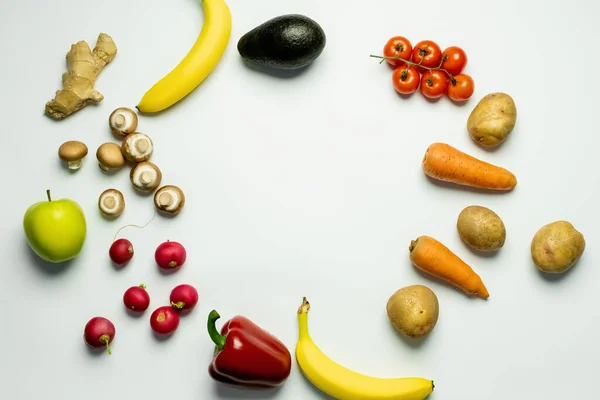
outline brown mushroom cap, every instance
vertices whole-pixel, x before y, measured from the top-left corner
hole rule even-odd
[[[121,151],[121,147],[116,143],[108,142],[103,144],[97,149],[96,156],[100,165],[104,169],[113,169],[122,167],[125,163],[125,159]]]
[[[172,185],[166,185],[158,189],[154,196],[154,203],[156,208],[160,211],[172,215],[176,215],[180,212],[183,207],[185,203],[185,196],[183,192],[179,187]]]
[[[119,137],[123,137],[129,134],[134,132],[137,128],[138,124],[138,118],[136,113],[131,109],[125,107],[121,107],[116,109],[110,114],[109,119],[109,125],[112,132]]]
[[[154,164],[148,161],[137,163],[131,170],[130,177],[131,182],[136,189],[142,192],[150,193],[157,189],[162,180],[162,174],[159,168]]]
[[[125,206],[125,202],[123,194],[119,190],[110,188],[104,191],[100,194],[98,202],[98,207],[102,214],[108,217],[117,217],[121,215],[124,210]]]
[[[64,143],[59,147],[58,151],[58,155],[60,159],[64,161],[71,162],[78,161],[84,158],[88,153],[88,149],[86,145],[82,142],[72,140],[74,141],[68,141]]]
[[[149,160],[152,155],[154,148],[153,142],[149,136],[143,133],[135,132],[126,136],[121,146],[121,151],[126,159],[131,162],[140,162]]]

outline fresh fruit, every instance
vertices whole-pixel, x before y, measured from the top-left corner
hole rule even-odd
[[[557,274],[566,272],[574,266],[583,254],[586,246],[586,242],[583,234],[576,229],[570,222],[560,220],[545,225],[537,231],[532,240],[531,245],[531,252],[532,260],[540,271]]]
[[[458,217],[457,224],[457,229],[460,237],[466,244],[475,249],[481,251],[496,251],[503,247],[506,237],[506,230],[503,222],[497,214],[488,208],[480,206],[468,206],[462,210]]]
[[[87,322],[84,329],[84,342],[90,347],[95,349],[102,348],[106,348],[107,353],[111,354],[110,344],[114,339],[116,332],[114,324],[109,320],[103,317],[94,317]]]
[[[243,35],[238,42],[237,49],[243,60],[252,64],[278,69],[295,69],[304,67],[315,61],[321,54],[326,44],[326,36],[322,28],[317,22],[306,16],[297,14],[288,14],[273,18],[252,29]]]
[[[150,302],[150,297],[146,289],[146,285],[141,284],[138,286],[133,286],[126,290],[123,296],[123,302],[126,308],[138,312],[142,312],[148,309]]]
[[[460,74],[453,77],[450,81],[448,88],[448,97],[453,100],[459,102],[465,101],[473,95],[474,91],[474,82],[472,78],[468,75],[464,74]]]
[[[182,284],[177,286],[171,291],[170,298],[170,302],[171,306],[177,310],[190,310],[194,308],[198,302],[199,296],[197,290],[192,286],[188,284]]]
[[[304,298],[297,314],[299,331],[299,336],[295,351],[297,362],[305,377],[316,387],[333,398],[349,400],[423,400],[435,389],[432,380],[417,377],[397,378],[384,378],[367,376],[351,370],[337,363],[328,357],[314,342],[309,334],[308,323],[308,313],[310,306],[309,302]]]
[[[161,306],[156,309],[151,315],[150,319],[150,323],[152,330],[158,334],[164,335],[168,335],[173,333],[179,326],[180,318],[179,314],[170,306]]]
[[[394,36],[388,40],[384,47],[383,52],[384,57],[396,57],[401,58],[405,60],[409,60],[412,54],[412,46],[409,40],[402,36]],[[391,58],[388,58],[384,60],[389,64],[393,66],[398,66],[403,65],[404,61]]]
[[[434,292],[426,286],[420,285],[412,285],[397,290],[388,300],[386,307],[386,311],[389,319],[393,326],[400,332],[410,338],[420,338],[425,336],[431,332],[437,323],[439,314],[439,304],[438,299]]]
[[[463,152],[445,143],[434,143],[428,147],[422,162],[422,167],[425,174],[431,178],[455,184],[483,189],[498,191],[503,191],[512,190],[517,184],[517,180],[514,174],[504,168],[485,162]]]
[[[460,74],[466,66],[468,59],[466,54],[464,50],[457,46],[451,46],[444,50],[442,54],[442,61],[441,68],[445,70],[449,73],[454,76]]]
[[[426,97],[432,99],[436,99],[441,97],[445,94],[448,87],[448,78],[447,74],[441,71],[437,70],[433,70],[424,72],[421,78],[420,89],[421,93]]]
[[[474,108],[469,116],[467,123],[467,129],[472,140],[486,147],[495,147],[500,145],[508,138],[516,124],[517,114],[516,106],[511,96],[505,93],[497,92],[484,96]]]
[[[87,231],[85,215],[78,203],[70,199],[51,200],[50,190],[46,190],[48,201],[37,202],[29,207],[24,214],[23,227],[29,246],[43,260],[54,263],[60,263],[74,258],[81,252],[86,239]]]
[[[134,254],[134,249],[132,244],[128,239],[122,238],[113,242],[109,250],[109,256],[115,265],[122,266],[126,264],[133,258]]]
[[[395,89],[398,93],[406,95],[411,94],[415,92],[419,86],[420,80],[420,76],[418,70],[413,66],[408,66],[407,64],[403,64],[395,69],[392,74],[392,81]]]
[[[417,43],[413,48],[412,56],[411,61],[416,64],[426,67],[431,68],[439,67],[442,59],[442,53],[441,49],[438,44],[433,41],[429,40],[424,40]]]
[[[167,241],[160,244],[157,248],[155,252],[155,260],[157,264],[160,268],[165,269],[171,270],[176,269],[180,267],[185,263],[187,256],[184,246],[177,242],[167,240]]]
[[[478,274],[473,271],[473,269],[439,241],[429,236],[421,236],[416,239],[411,241],[409,248],[410,253],[409,258],[413,265],[420,270],[445,281],[459,288],[469,295],[476,295],[484,299],[489,298],[489,292]]]
[[[193,46],[177,66],[147,91],[137,106],[138,110],[144,113],[154,113],[164,110],[178,102],[189,94],[207,78],[217,65],[226,49],[230,38],[232,24],[230,11],[226,3],[222,0],[202,0],[204,11],[203,15],[204,21],[202,29]]]

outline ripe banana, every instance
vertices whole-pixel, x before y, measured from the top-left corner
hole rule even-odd
[[[204,22],[203,27],[196,41],[188,53],[177,66],[145,93],[137,107],[139,111],[147,113],[159,112],[175,104],[194,90],[213,70],[220,60],[229,42],[232,24],[230,11],[226,3],[222,0],[201,0],[204,8]]]
[[[401,378],[384,378],[367,376],[353,371],[338,364],[332,360],[320,350],[310,337],[308,327],[308,311],[311,304],[303,297],[303,302],[298,311],[299,337],[295,351],[297,362],[303,373],[310,382],[328,395],[340,400],[424,400],[434,389],[433,381],[422,378],[413,377]]]

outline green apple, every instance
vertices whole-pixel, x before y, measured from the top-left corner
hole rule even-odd
[[[30,206],[26,211],[24,216],[23,225],[29,246],[39,257],[49,262],[58,263],[72,259],[78,255],[83,247],[86,237],[86,219],[83,211],[77,202],[67,199],[51,200],[49,189],[47,193],[48,201],[41,201]]]

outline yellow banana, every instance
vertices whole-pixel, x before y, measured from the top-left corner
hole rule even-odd
[[[353,371],[336,363],[321,351],[310,337],[308,327],[308,311],[311,304],[303,297],[303,302],[298,311],[299,337],[295,351],[297,362],[303,373],[310,382],[325,393],[339,400],[424,400],[434,389],[433,381],[418,377],[396,378],[384,378],[367,376]]]
[[[231,34],[231,28],[232,24],[230,11],[226,3],[222,0],[201,0],[204,8],[204,22],[203,27],[196,41],[188,53],[177,66],[145,93],[137,107],[141,112],[150,113],[162,111],[181,100],[196,88],[213,70],[220,60],[228,44]]]

